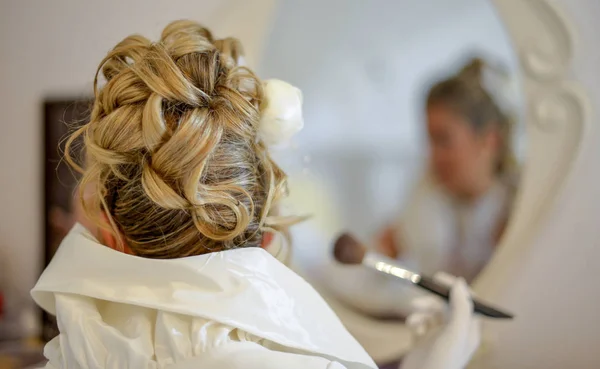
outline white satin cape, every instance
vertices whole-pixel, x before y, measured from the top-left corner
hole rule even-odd
[[[126,369],[157,368],[172,369],[207,369],[226,368],[265,369],[274,368],[309,369],[313,368],[358,369],[375,368],[373,361],[342,325],[337,317],[313,288],[267,252],[258,248],[239,249],[179,259],[161,260],[136,257],[115,251],[98,243],[82,226],[76,225],[63,242],[56,254],[32,291],[32,295],[37,304],[50,313],[56,315],[61,334],[46,345],[47,368]]]

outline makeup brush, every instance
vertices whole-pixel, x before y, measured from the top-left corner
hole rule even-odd
[[[409,270],[400,266],[390,259],[382,255],[368,251],[359,241],[349,234],[345,233],[340,236],[335,243],[334,250],[333,249],[335,259],[341,263],[353,265],[361,264],[377,271],[403,280],[437,295],[448,301],[450,296],[450,288],[438,282],[431,278]],[[492,318],[503,319],[512,319],[513,315],[494,308],[489,305],[477,300],[473,299],[474,311],[479,314]]]

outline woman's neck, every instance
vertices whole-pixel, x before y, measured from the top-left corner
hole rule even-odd
[[[457,196],[460,200],[464,202],[469,203],[475,202],[485,195],[494,185],[496,182],[496,178],[493,176],[486,176],[477,181],[471,184],[470,188],[464,190],[457,194]]]

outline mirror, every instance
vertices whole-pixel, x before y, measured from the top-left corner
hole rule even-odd
[[[523,119],[523,95],[520,89],[519,64],[507,33],[492,3],[473,0],[447,1],[429,0],[407,5],[388,1],[328,1],[281,1],[259,70],[262,76],[280,78],[295,84],[304,92],[306,129],[296,138],[293,149],[275,154],[290,176],[290,199],[287,206],[295,212],[313,214],[311,221],[294,228],[294,259],[298,269],[335,295],[357,283],[356,276],[349,274],[336,278],[328,274],[332,266],[321,262],[329,259],[330,246],[339,232],[348,231],[367,244],[427,274],[444,271],[473,281],[491,258],[506,228],[518,187],[526,140]],[[475,59],[486,65],[477,72]],[[368,349],[370,343],[358,337]]]

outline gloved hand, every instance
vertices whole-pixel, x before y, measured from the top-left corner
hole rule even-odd
[[[415,299],[413,303],[416,311],[408,317],[407,324],[413,331],[415,343],[413,347],[403,360],[401,369],[461,369],[466,366],[479,346],[481,340],[480,331],[480,321],[473,313],[473,304],[470,291],[462,278],[458,279],[447,274],[439,273],[434,276],[437,281],[451,286],[451,293],[449,306],[437,296],[425,296]]]

